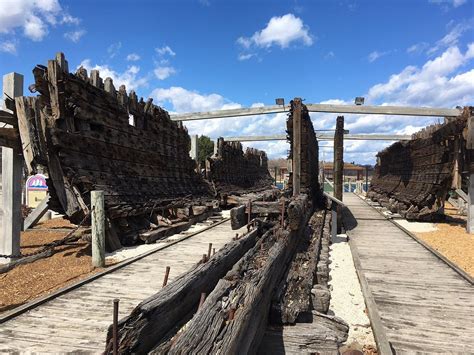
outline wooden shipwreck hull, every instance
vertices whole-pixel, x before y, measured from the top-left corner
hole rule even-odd
[[[64,56],[60,54],[57,59],[48,61],[47,67],[38,65],[33,71],[35,79],[34,89],[41,94],[36,97],[21,97],[16,99],[16,110],[26,165],[29,173],[34,173],[39,166],[44,166],[49,176],[47,183],[51,196],[49,207],[64,214],[74,222],[81,221],[89,212],[91,190],[101,190],[105,191],[105,205],[111,228],[119,233],[122,244],[133,244],[141,232],[159,224],[158,215],[163,209],[186,207],[193,205],[205,205],[211,201],[211,192],[208,183],[195,172],[195,162],[189,157],[190,139],[186,129],[181,123],[172,122],[166,111],[152,103],[152,98],[147,101],[138,98],[134,91],[127,92],[123,85],[117,91],[109,77],[104,82],[95,69],[88,75],[86,70],[81,67],[76,74],[69,74]]]
[[[273,180],[268,170],[268,159],[265,152],[252,148],[247,148],[244,153],[241,142],[226,142],[223,138],[219,138],[217,142],[217,153],[212,157],[208,159],[209,171],[209,178],[215,185],[216,190],[220,194],[239,194],[252,191],[253,192],[260,190],[266,190],[271,188]]]
[[[443,206],[449,190],[459,188],[463,185],[462,178],[464,169],[463,164],[469,160],[468,153],[466,147],[467,119],[468,111],[465,116],[454,119],[450,119],[442,124],[430,126],[415,134],[412,140],[396,142],[384,150],[378,153],[375,172],[368,195],[372,199],[378,201],[384,206],[408,219],[417,220],[430,220],[438,217],[438,212]]]

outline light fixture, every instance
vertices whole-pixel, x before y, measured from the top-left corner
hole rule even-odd
[[[365,100],[365,98],[363,97],[356,97],[355,100],[355,105],[363,105]]]
[[[276,105],[279,105],[284,107],[285,105],[284,99],[282,98],[276,98],[275,101]]]

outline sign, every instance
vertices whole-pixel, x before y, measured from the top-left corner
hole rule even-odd
[[[40,174],[36,174],[36,175],[29,177],[27,181],[26,188],[29,191],[41,190],[41,191],[45,190],[49,190],[48,189],[46,182],[46,178],[44,175]]]

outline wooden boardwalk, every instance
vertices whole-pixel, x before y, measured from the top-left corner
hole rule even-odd
[[[352,225],[347,233],[360,262],[358,273],[362,274],[368,284],[367,288],[372,297],[381,320],[381,328],[378,332],[385,332],[386,337],[395,353],[474,353],[474,287],[446,264],[384,217],[360,198],[351,193],[345,193],[344,202],[348,207],[356,221],[347,212],[344,218],[345,223]]]
[[[113,298],[120,298],[119,318],[126,316],[141,301],[161,289],[166,265],[171,267],[169,282],[198,262],[208,250],[208,243],[212,243],[217,250],[232,239],[237,232],[242,233],[246,228],[235,231],[231,231],[230,220],[210,229],[157,252],[69,292],[12,319],[0,325],[0,352],[46,352],[50,353],[75,352],[101,353],[105,350],[106,331],[112,320]]]

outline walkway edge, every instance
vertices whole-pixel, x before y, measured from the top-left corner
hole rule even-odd
[[[27,303],[12,310],[0,315],[0,324],[1,324],[13,318],[55,298],[97,279],[105,275],[113,272],[121,268],[155,253],[210,229],[224,223],[229,221],[231,218],[224,218],[224,219],[205,228],[194,233],[182,237],[162,246],[127,260],[121,262],[110,267],[103,271],[90,276],[77,282],[59,289],[53,293],[40,297],[33,301]]]
[[[363,273],[361,264],[356,246],[352,240],[351,231],[346,231],[354,265],[358,276],[364,298],[376,344],[378,349],[378,353],[382,355],[390,355],[394,353],[389,342],[374,300],[367,281]],[[347,206],[346,209],[350,209]]]
[[[359,195],[355,194],[358,197],[363,201],[369,206],[405,233],[429,251],[455,271],[472,285],[474,285],[474,278],[472,277],[458,266],[428,244],[419,238],[413,233],[408,230],[404,227],[397,223],[391,218],[389,218],[380,211],[369,204],[366,200],[362,199]]]

